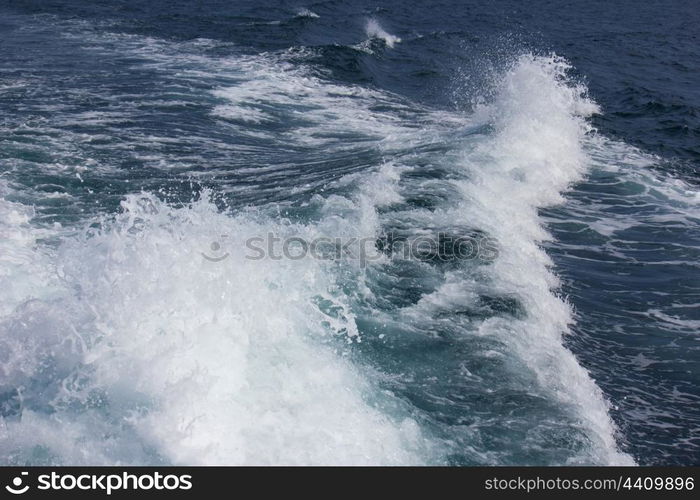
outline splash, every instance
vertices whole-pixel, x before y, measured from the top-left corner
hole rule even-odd
[[[401,42],[401,38],[400,38],[385,31],[383,27],[374,19],[369,19],[365,26],[365,32],[368,37],[381,40],[385,43],[387,47],[394,48],[395,44]]]
[[[96,229],[65,240],[54,266],[64,285],[63,293],[51,300],[25,302],[0,322],[0,340],[3,346],[2,382],[17,405],[3,417],[0,438],[4,463],[23,463],[316,464],[385,464],[422,463],[425,443],[415,422],[408,415],[390,417],[364,401],[372,388],[338,350],[337,336],[357,336],[352,313],[328,317],[314,305],[321,299],[338,311],[346,308],[329,275],[317,262],[250,261],[243,258],[245,237],[269,232],[303,234],[313,230],[221,214],[206,198],[183,208],[172,208],[151,195],[127,196],[121,214]],[[210,241],[227,234],[230,257],[218,263],[202,257],[202,252],[211,252]],[[64,430],[60,439],[50,436],[57,425]]]
[[[320,18],[320,16],[307,8],[301,8],[296,12],[295,17],[300,18],[304,18],[315,19]]]

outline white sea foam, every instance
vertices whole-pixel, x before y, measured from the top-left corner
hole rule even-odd
[[[465,199],[462,216],[496,237],[499,243],[499,256],[490,270],[494,288],[505,294],[514,294],[522,299],[528,316],[522,320],[492,318],[481,324],[480,334],[498,336],[513,346],[553,396],[576,410],[589,431],[591,445],[586,455],[571,458],[572,462],[626,464],[632,463],[632,458],[618,451],[615,436],[616,431],[607,411],[607,405],[599,388],[561,342],[573,320],[570,305],[554,293],[559,281],[551,271],[552,261],[538,244],[549,237],[538,214],[538,209],[562,201],[562,192],[583,175],[588,164],[582,145],[588,126],[584,118],[597,110],[596,105],[584,96],[584,88],[568,83],[565,76],[568,65],[556,57],[544,58],[524,55],[515,62],[500,83],[494,104],[488,108],[496,132],[490,139],[465,152],[460,166],[471,174],[470,180],[461,183]]]
[[[20,203],[6,200],[14,191],[8,184],[0,179],[0,288],[2,292],[0,303],[0,318],[9,314],[21,303],[31,298],[41,298],[50,297],[57,283],[54,276],[46,270],[45,264],[50,258],[50,250],[40,246],[38,240],[49,236],[55,232],[50,229],[34,227],[31,222],[35,214],[34,209]]]
[[[65,286],[62,296],[50,301],[29,302],[6,315],[0,326],[0,340],[3,345],[3,380],[6,387],[24,387],[22,420],[4,419],[0,434],[4,461],[37,461],[31,454],[39,447],[51,462],[68,463],[149,463],[160,460],[177,464],[383,464],[419,463],[426,459],[426,442],[416,424],[407,415],[385,415],[364,399],[382,400],[334,345],[334,335],[357,336],[351,313],[327,316],[315,304],[320,298],[335,305],[334,311],[344,311],[343,296],[335,293],[332,278],[317,261],[251,261],[243,258],[245,237],[268,232],[312,235],[316,229],[260,222],[244,217],[229,217],[204,200],[176,210],[149,196],[129,196],[123,204],[123,213],[101,231],[66,239],[54,265]],[[52,394],[53,415],[43,414],[32,405],[38,396],[30,387],[41,380],[45,397]],[[209,243],[223,234],[228,257],[220,262],[208,261],[202,254],[219,257]],[[59,427],[76,439],[52,439],[47,429]],[[48,367],[57,376],[47,381],[42,373]],[[104,433],[112,437],[101,443]]]

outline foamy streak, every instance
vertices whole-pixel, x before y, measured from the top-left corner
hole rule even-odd
[[[505,75],[494,104],[489,110],[496,132],[492,138],[464,155],[462,167],[470,172],[471,180],[461,185],[465,197],[464,216],[498,238],[500,253],[491,271],[494,287],[504,293],[517,295],[523,301],[528,314],[524,320],[493,318],[483,322],[480,334],[498,336],[514,347],[553,396],[576,411],[589,431],[591,445],[586,456],[572,457],[573,463],[631,464],[633,459],[617,450],[614,426],[607,412],[607,405],[600,390],[570,352],[562,345],[562,335],[566,334],[573,320],[570,306],[553,292],[559,284],[551,270],[552,262],[538,243],[549,237],[538,215],[538,208],[562,201],[561,192],[581,177],[587,166],[587,159],[582,149],[582,142],[588,127],[584,118],[598,110],[583,94],[586,89],[566,83],[567,64],[556,57],[543,58],[526,55],[521,57]]]
[[[660,162],[659,158],[645,153],[622,142],[611,140],[602,136],[594,136],[586,141],[587,150],[591,156],[595,168],[601,170],[612,173],[624,180],[639,186],[642,192],[639,196],[646,201],[660,207],[672,220],[693,226],[700,217],[700,189],[668,174],[662,174],[650,168]],[[653,222],[655,218],[643,215],[627,214],[627,222],[631,219],[638,219],[638,223]],[[602,210],[606,213],[597,216],[610,217],[609,210]]]
[[[403,123],[390,111],[380,113],[370,109],[380,103],[394,109],[400,109],[400,105],[384,94],[368,89],[330,84],[295,68],[275,66],[263,58],[245,62],[240,65],[246,70],[245,76],[237,85],[216,90],[215,95],[228,101],[214,109],[215,115],[250,123],[295,121],[300,123],[290,131],[283,134],[281,138],[303,144],[318,146],[340,142],[337,137],[329,137],[328,131],[346,134],[350,133],[377,139],[386,137],[390,139],[406,132]],[[272,107],[276,114],[268,113]]]

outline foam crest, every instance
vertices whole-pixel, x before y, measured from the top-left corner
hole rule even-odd
[[[583,139],[590,128],[584,118],[597,111],[597,106],[586,97],[584,87],[571,83],[566,76],[568,65],[560,58],[523,55],[515,61],[498,86],[494,102],[488,109],[495,132],[492,137],[465,151],[461,164],[471,179],[460,184],[466,201],[462,206],[464,217],[498,239],[499,254],[490,271],[492,286],[502,294],[520,297],[527,313],[526,318],[518,320],[493,317],[480,326],[480,334],[499,337],[512,346],[553,396],[579,414],[588,431],[591,442],[585,455],[570,458],[573,463],[632,463],[631,458],[619,452],[615,440],[616,431],[607,411],[607,405],[600,390],[561,342],[573,320],[571,306],[555,293],[559,281],[551,270],[552,262],[539,244],[549,237],[537,209],[562,201],[562,192],[581,177],[589,163],[583,148]]]
[[[307,8],[301,8],[296,12],[295,17],[300,18],[305,18],[316,19],[320,17],[318,14],[312,11]]]

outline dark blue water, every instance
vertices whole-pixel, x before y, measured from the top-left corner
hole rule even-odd
[[[369,463],[534,464],[598,463],[699,464],[700,274],[700,176],[700,12],[692,2],[380,2],[139,2],[125,1],[0,1],[0,284],[0,454],[4,463]],[[244,256],[247,241],[274,233],[284,238],[360,237],[382,250],[386,238],[489,238],[497,252],[474,259],[451,258],[439,244],[434,253],[445,258],[399,258],[398,252],[369,263],[283,259],[252,261]]]

